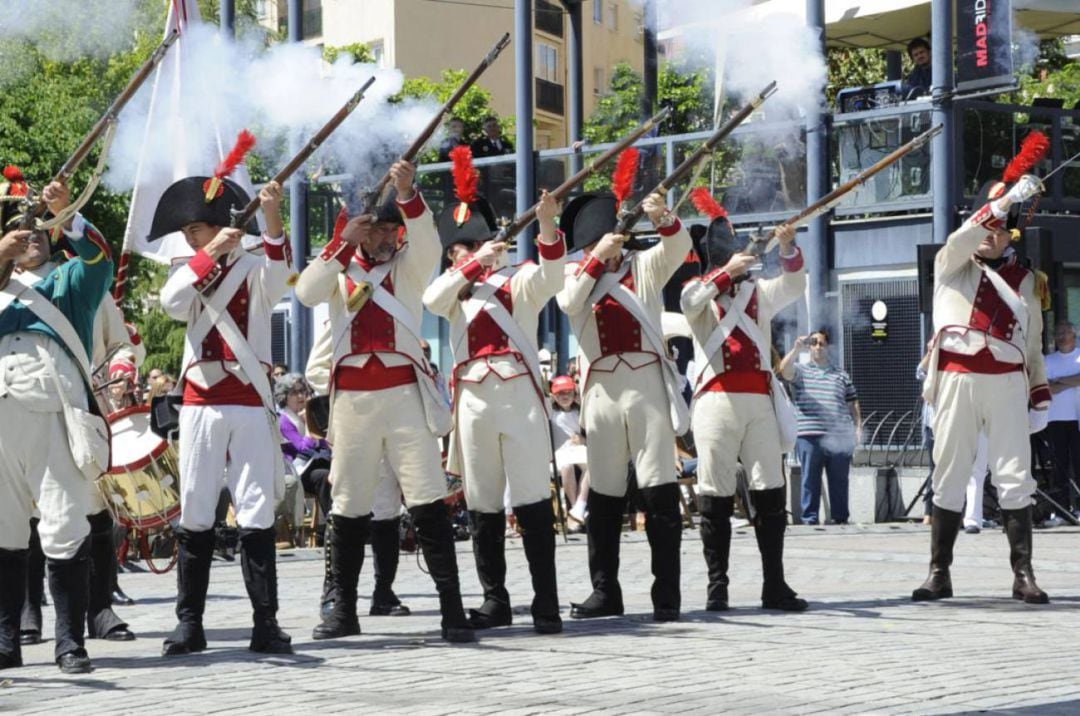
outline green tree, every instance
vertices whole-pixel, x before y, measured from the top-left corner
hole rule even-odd
[[[884,81],[886,77],[886,58],[885,51],[878,49],[850,48],[827,48],[828,83],[825,90],[827,103],[834,106],[837,93],[844,88],[866,86]]]
[[[406,98],[431,99],[440,103],[446,103],[468,76],[467,70],[447,70],[443,71],[441,79],[437,81],[427,77],[418,77],[406,79],[401,90],[392,101],[399,101]],[[456,117],[462,119],[465,125],[465,137],[475,137],[480,135],[482,122],[485,117],[495,114],[491,107],[492,94],[478,83],[469,88],[456,105],[452,113]],[[514,117],[504,117],[499,119],[505,136],[513,136],[515,129]],[[430,150],[420,158],[422,162],[438,161],[436,150]]]
[[[323,50],[323,59],[327,62],[333,64],[343,54],[347,54],[351,55],[355,63],[374,63],[375,57],[366,43],[352,43],[352,44],[341,46],[326,46]]]

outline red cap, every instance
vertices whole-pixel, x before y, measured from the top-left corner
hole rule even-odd
[[[110,378],[115,378],[122,375],[133,381],[137,378],[137,370],[134,363],[124,358],[116,358],[110,363],[109,368]]]
[[[560,375],[551,380],[551,392],[554,393],[568,392],[575,391],[577,386],[573,378],[565,375]]]

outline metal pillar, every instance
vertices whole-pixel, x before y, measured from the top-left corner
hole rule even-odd
[[[644,26],[643,39],[643,91],[641,113],[643,122],[656,113],[656,108],[658,92],[658,52],[657,45],[658,9],[656,0],[645,0],[643,11],[643,22]]]
[[[902,53],[897,50],[888,50],[886,53],[886,79],[890,81],[902,79]]]
[[[584,111],[582,4],[579,0],[570,0],[563,3],[568,15],[567,59],[568,63],[568,145],[583,139]],[[555,351],[557,357],[556,374],[565,374],[569,350],[570,328],[568,316],[552,303],[548,308],[555,339]],[[569,169],[573,173],[579,172],[583,165],[582,154],[575,153],[571,156]]]
[[[235,0],[221,0],[220,9],[220,28],[224,34],[230,37],[235,37],[235,22],[236,18],[235,9]]]
[[[306,264],[309,250],[307,198],[307,181],[299,172],[289,178],[288,187],[290,206],[290,238],[296,271],[302,271]],[[288,359],[290,371],[303,373],[313,338],[311,328],[311,310],[301,304],[293,291],[290,299],[289,343]],[[288,0],[288,38],[290,42],[301,42],[303,38],[303,0]],[[294,150],[299,150],[299,138],[293,138]]]
[[[804,246],[808,283],[808,310],[809,330],[816,330],[827,323],[829,319],[826,303],[826,293],[829,288],[828,231],[828,217],[824,215],[811,220],[807,226],[807,238]],[[829,175],[828,136],[826,120],[821,105],[808,107],[806,121],[807,204],[816,201],[828,193],[830,186]],[[825,55],[825,39],[824,0],[806,0],[806,21],[808,26],[818,30],[820,38],[820,51]]]
[[[533,0],[515,0],[514,11],[514,36],[516,79],[516,209],[519,214],[531,208],[536,201],[535,176],[534,132],[531,118],[534,112],[533,23]],[[535,259],[538,254],[534,244],[535,226],[533,225],[522,232],[518,245],[518,260]]]
[[[931,153],[933,208],[933,242],[943,244],[955,227],[955,210],[957,203],[957,182],[954,173],[958,170],[955,161],[954,111],[952,101],[952,94],[954,89],[953,54],[953,0],[932,0],[931,30],[933,39],[931,52],[932,70],[931,104],[932,110],[932,124],[943,124],[943,131],[932,140]]]

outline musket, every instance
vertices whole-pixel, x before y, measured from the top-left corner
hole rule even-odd
[[[272,181],[283,185],[286,180],[301,167],[304,163],[345,120],[356,108],[363,98],[365,93],[374,82],[376,78],[372,75],[349,99],[286,165],[273,177]],[[257,193],[242,210],[232,210],[232,223],[233,228],[245,226],[262,204],[260,197]]]
[[[451,112],[464,95],[487,69],[492,65],[501,52],[510,43],[510,33],[505,33],[479,64],[455,91],[429,123],[400,157],[400,161],[412,162],[437,130],[446,115]],[[376,185],[364,194],[362,204],[358,207],[347,198],[346,203],[352,216],[374,212],[392,177],[388,169]],[[354,213],[353,208],[360,208]]]
[[[796,227],[827,212],[837,205],[843,197],[886,168],[912,152],[923,147],[935,136],[943,130],[943,125],[938,125],[929,129],[892,152],[852,179],[836,188],[825,196],[811,204],[794,216],[780,224]],[[744,252],[756,256],[761,256],[774,248],[778,242],[776,235],[778,226],[765,235],[754,235]]]
[[[776,82],[772,81],[722,126],[718,129],[696,150],[688,156],[648,194],[657,193],[666,193],[681,179],[685,176],[708,154],[712,153],[717,145],[733,131],[776,91]],[[616,234],[627,235],[644,214],[644,198],[632,208],[622,213],[613,231]]]
[[[95,144],[117,118],[125,106],[165,56],[169,48],[178,39],[179,33],[175,30],[168,35],[140,67],[124,89],[114,100],[65,162],[52,181],[67,183],[86,158]],[[18,228],[25,230],[33,230],[36,220],[45,215],[48,208],[43,198],[39,195],[37,201],[24,212]],[[9,262],[0,267],[0,289],[6,286],[14,267],[14,262]]]
[[[624,150],[666,120],[671,112],[670,108],[664,108],[624,138],[554,189],[548,193],[560,202],[574,189],[620,154]],[[509,242],[536,219],[537,204],[516,217],[508,224],[500,229],[494,240]]]

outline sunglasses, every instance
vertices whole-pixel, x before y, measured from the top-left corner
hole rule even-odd
[[[808,345],[811,347],[816,347],[820,346],[824,347],[828,345],[826,342],[820,339],[816,338],[810,338],[808,341]]]

